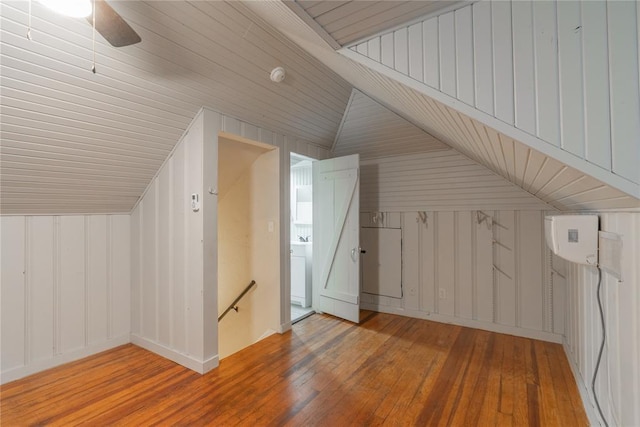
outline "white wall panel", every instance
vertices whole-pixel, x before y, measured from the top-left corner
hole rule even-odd
[[[2,247],[2,382],[9,381],[128,342],[130,329],[129,314],[130,306],[129,215],[97,215],[92,216],[3,216],[0,220]]]
[[[517,1],[512,3],[512,12],[514,87],[515,126],[531,134],[535,134],[536,128],[535,81],[534,76],[535,71],[534,62],[533,1]]]
[[[556,146],[560,146],[560,125],[558,56],[556,5],[554,2],[543,2],[533,1],[534,38],[535,50],[535,71],[536,111],[537,125],[536,134],[543,140]]]
[[[424,73],[424,77],[423,81],[428,85],[437,89],[440,89],[439,42],[439,36],[438,19],[431,19],[423,22],[423,51]]]
[[[607,22],[601,18],[607,14],[607,6],[605,2],[597,1],[581,3],[582,37],[582,52],[584,64],[585,128],[585,158],[589,161],[609,170],[611,169],[611,137],[610,133],[611,125],[610,119],[608,41],[607,32]]]
[[[457,90],[456,86],[456,61],[455,38],[455,29],[454,12],[449,12],[437,18],[438,20],[439,60],[440,69],[439,70],[440,82],[439,87],[441,91],[451,96],[456,97]]]
[[[543,225],[543,211],[424,211],[426,224],[417,212],[402,212],[400,224],[403,236],[402,249],[402,278],[403,296],[401,300],[362,294],[362,307],[464,325],[560,342],[561,336],[546,319],[551,319],[555,300],[564,301],[564,289],[551,282],[550,276],[542,273],[549,270],[550,258],[544,258]],[[384,221],[375,226],[389,227],[397,213],[383,212]],[[367,222],[376,212],[361,213],[361,226],[372,226]],[[494,265],[510,275],[511,279],[500,277],[498,272],[493,271]],[[552,298],[543,298],[543,294],[552,288]]]
[[[85,248],[86,231],[85,226],[85,218],[81,216],[59,217],[59,267],[58,274],[59,280],[58,287],[59,291],[56,296],[59,307],[55,321],[59,322],[58,349],[60,353],[71,352],[87,345],[86,338],[87,289],[86,270],[87,254]]]
[[[566,1],[498,1],[484,0],[422,21],[424,39],[409,38],[409,64],[415,51],[424,63],[423,87],[411,75],[383,62],[388,67],[377,67],[380,61],[349,51],[342,53],[438,100],[444,95],[453,98],[446,104],[464,112],[457,100],[475,106],[474,118],[535,149],[540,145],[547,156],[560,160],[628,194],[636,194],[640,175],[635,165],[640,157],[640,145],[636,136],[640,133],[640,117],[638,37],[638,5],[634,2],[604,1],[588,2]],[[438,137],[443,133],[450,135],[446,142],[453,140],[453,148],[467,145],[465,153],[489,166],[491,161],[470,143],[464,129],[456,129],[456,122],[443,117],[436,101],[419,102],[386,82],[376,81],[385,89],[370,89],[368,93],[374,94],[416,121]],[[507,156],[501,170],[511,166],[512,160]],[[366,86],[359,77],[360,90]],[[416,118],[430,115],[427,121]],[[468,44],[469,30],[473,39]],[[487,139],[480,132],[479,140]],[[505,149],[508,145],[496,140]],[[470,91],[476,99],[471,102]]]
[[[636,10],[638,6],[637,2],[625,2],[609,1],[607,5],[607,24],[609,40],[611,115],[612,171],[640,184],[640,170],[637,166],[640,158],[640,145],[638,137],[640,133],[640,95],[640,84],[638,59],[640,39],[638,35],[638,28],[640,24]]]
[[[26,230],[25,217],[0,217],[1,254],[0,261],[2,262],[0,271],[1,287],[1,334],[2,353],[1,363],[2,373],[12,369],[19,368],[27,363],[25,351],[25,345],[27,341],[25,316],[27,315],[25,303],[28,299],[26,293],[28,289],[28,273],[24,266],[26,261],[25,254],[26,241],[25,234]],[[1,380],[5,382],[5,374]]]
[[[603,273],[601,294],[605,317],[607,341],[596,385],[599,401],[609,425],[640,425],[640,409],[637,404],[640,397],[640,317],[638,310],[640,303],[640,267],[637,261],[640,256],[640,213],[600,213],[600,226],[602,230],[620,235],[623,243],[622,266],[622,282],[609,273]],[[565,350],[574,369],[574,373],[592,423],[599,423],[591,390],[591,383],[601,339],[600,319],[596,299],[598,275],[595,268],[568,263],[565,341]]]
[[[491,2],[485,1],[476,3],[472,6],[473,38],[474,81],[475,99],[475,107],[492,115],[494,111],[494,107],[493,53],[492,33],[491,22]]]
[[[88,318],[87,327],[87,339],[89,344],[107,339],[109,326],[109,306],[111,302],[109,292],[109,259],[111,255],[107,241],[109,230],[108,216],[103,215],[88,217],[85,225],[87,229],[87,267],[87,293],[86,297]]]
[[[57,230],[58,218],[47,216],[41,217],[26,217],[28,236],[26,242],[28,249],[27,257],[29,273],[28,277],[29,283],[35,286],[29,286],[29,329],[29,360],[34,361],[50,359],[57,353],[54,313],[57,313],[57,295],[56,288],[58,284],[57,267],[57,244]],[[99,251],[105,247],[104,243],[98,242],[90,248]],[[99,278],[96,283],[98,287],[102,285]],[[100,314],[104,315],[99,311],[95,314]]]
[[[132,213],[131,275],[132,285],[132,339],[136,343],[195,370],[202,371],[213,368],[217,364],[218,340],[217,321],[217,200],[212,193],[217,191],[217,135],[221,132],[255,138],[280,147],[280,211],[289,213],[289,155],[291,151],[315,158],[327,158],[330,152],[305,141],[287,137],[207,109],[202,109],[157,175]],[[279,227],[281,250],[288,250],[290,231],[288,227]],[[196,213],[189,208],[191,193],[199,193],[202,208]],[[280,271],[288,271],[288,256],[280,260]],[[281,293],[281,299],[288,291],[288,274],[282,274],[285,289]],[[281,314],[280,324],[286,327],[288,312]],[[281,219],[289,224],[289,214]]]
[[[452,150],[447,150],[388,157],[361,161],[361,203],[362,209],[373,211],[408,211],[424,209],[433,210],[459,210],[503,208],[543,210],[549,208],[546,204],[483,167]]]
[[[474,63],[473,40],[472,7],[465,7],[454,12],[455,36],[456,74],[456,81],[457,87],[456,91],[458,99],[470,105],[475,105],[474,96]]]
[[[560,89],[561,144],[563,149],[584,158],[584,117],[582,108],[576,108],[576,105],[583,105],[582,48],[581,13],[581,2],[567,2],[559,1],[557,5],[558,36]]]
[[[495,117],[509,124],[514,124],[514,104],[513,45],[511,11],[511,2],[503,1],[492,2],[492,28],[494,84],[494,111]]]

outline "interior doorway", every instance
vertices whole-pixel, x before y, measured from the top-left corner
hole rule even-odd
[[[291,306],[291,320],[292,324],[305,318],[313,313],[312,304],[312,265],[313,253],[312,249],[313,241],[313,210],[312,163],[314,159],[294,153],[290,153],[290,246]]]
[[[270,145],[227,134],[220,134],[218,140],[218,339],[220,360],[278,331],[280,323],[280,220],[279,193],[280,185],[278,148]]]

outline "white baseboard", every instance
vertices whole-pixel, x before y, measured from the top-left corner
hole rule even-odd
[[[500,333],[561,344],[563,340],[562,335],[555,334],[544,331],[540,331],[474,320],[445,315],[431,313],[415,310],[408,310],[400,308],[368,303],[360,303],[362,309],[393,314],[451,324]]]
[[[164,346],[160,344],[139,336],[132,334],[131,337],[131,342],[136,345],[175,362],[196,372],[203,374],[215,368],[219,365],[219,356],[217,355],[203,361]]]
[[[292,329],[292,325],[290,321],[280,325],[278,330],[277,332],[281,334],[282,334]]]
[[[579,391],[590,425],[595,426],[602,425],[598,416],[596,413],[596,409],[589,393],[589,389],[582,376],[573,358],[570,350],[567,345],[566,341],[562,342],[565,355],[569,363],[571,370]]]
[[[4,384],[54,367],[81,359],[128,343],[130,342],[130,336],[128,334],[117,337],[63,354],[57,355],[49,359],[34,361],[25,366],[11,369],[1,373],[0,384]]]

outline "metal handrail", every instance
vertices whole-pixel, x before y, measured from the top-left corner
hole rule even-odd
[[[234,309],[237,313],[238,309],[237,304],[250,289],[256,284],[255,280],[252,280],[249,284],[241,293],[231,304],[218,318],[218,322],[232,309]]]

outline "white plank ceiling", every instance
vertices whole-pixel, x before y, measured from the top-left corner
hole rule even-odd
[[[346,46],[377,33],[426,15],[454,7],[465,2],[446,0],[414,0],[410,1],[394,0],[384,0],[380,1],[366,0],[337,1],[331,0],[312,1],[308,0],[295,0],[285,2],[295,12],[304,19],[311,20],[317,24],[316,28],[321,28],[320,33],[324,36],[328,35],[338,46]],[[307,16],[301,16],[305,12]]]
[[[449,147],[424,131],[373,100],[359,91],[354,90],[337,136],[333,151],[336,156],[350,155],[358,153],[362,159],[374,158],[449,149]]]
[[[640,200],[603,183],[598,180],[495,130],[481,122],[469,117],[416,89],[405,85],[387,75],[360,64],[335,52],[302,20],[284,4],[279,1],[245,2],[246,7],[250,8],[287,36],[331,68],[361,91],[415,124],[461,153],[483,165],[544,201],[561,210],[596,210],[603,209],[640,208]]]
[[[333,143],[351,92],[351,85],[303,50],[234,2],[136,1],[110,2],[113,6],[143,38],[138,45],[115,49],[100,37],[96,38],[96,75],[91,73],[91,30],[86,21],[56,15],[36,2],[32,3],[32,41],[26,40],[28,1],[3,1],[0,5],[1,82],[1,213],[128,213],[199,109],[206,106],[268,129],[327,148]],[[288,76],[282,84],[269,81],[269,73],[275,66],[284,66]]]

